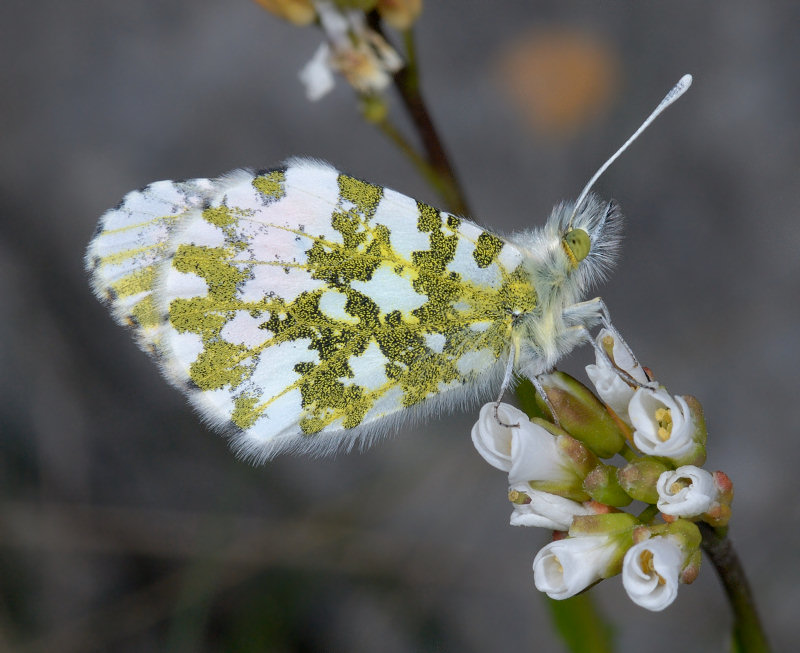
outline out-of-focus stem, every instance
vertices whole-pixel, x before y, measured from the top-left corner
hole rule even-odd
[[[424,154],[420,154],[400,133],[393,125],[385,120],[375,122],[381,130],[411,161],[420,173],[441,197],[448,211],[462,215],[470,214],[464,193],[459,184],[420,90],[419,71],[412,29],[403,31],[406,65],[393,76],[394,85],[418,135]],[[378,12],[373,11],[366,15],[371,28],[386,39]]]
[[[443,198],[452,212],[464,215],[470,215],[465,197],[428,110],[420,89],[419,72],[416,55],[416,50],[412,30],[408,29],[404,33],[404,42],[408,64],[394,75],[394,82],[405,107],[413,123],[423,145],[428,163],[438,178],[437,190]]]
[[[726,535],[724,529],[715,529],[705,524],[699,524],[702,535],[702,546],[718,573],[732,608],[734,617],[733,635],[736,643],[734,649],[742,653],[766,653],[770,650],[744,570],[730,540]]]
[[[432,188],[444,198],[447,199],[448,195],[448,189],[438,173],[423,156],[418,153],[402,134],[388,119],[384,119],[375,123],[378,127],[397,147],[411,162],[420,174]]]

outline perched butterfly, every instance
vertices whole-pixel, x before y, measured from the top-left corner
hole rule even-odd
[[[312,159],[292,159],[280,168],[257,172],[238,170],[220,178],[157,182],[130,194],[102,217],[85,259],[92,286],[118,322],[134,330],[139,346],[155,358],[167,379],[183,391],[208,423],[229,433],[237,452],[260,462],[284,450],[324,453],[381,437],[409,417],[442,412],[510,386],[516,373],[534,380],[578,344],[592,340],[587,328],[610,321],[601,299],[581,301],[590,285],[605,275],[614,259],[621,217],[615,203],[601,201],[589,192],[596,179],[657,115],[688,88],[692,77],[685,76],[623,147],[598,171],[575,202],[557,206],[543,227],[503,237],[458,217],[383,187],[342,174],[329,165]]]

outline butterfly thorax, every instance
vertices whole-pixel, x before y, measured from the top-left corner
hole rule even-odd
[[[595,259],[576,261],[564,242],[564,235],[567,231],[572,206],[560,205],[555,208],[548,222],[543,228],[515,234],[511,238],[523,254],[523,268],[529,282],[535,291],[537,299],[536,307],[515,324],[513,337],[517,352],[517,371],[532,377],[550,370],[562,356],[569,352],[581,341],[582,333],[575,327],[590,326],[574,318],[567,309],[584,299],[590,282],[597,275]],[[582,213],[577,216],[577,223],[590,230],[595,239],[599,236],[596,226],[599,203],[592,198],[590,214]]]

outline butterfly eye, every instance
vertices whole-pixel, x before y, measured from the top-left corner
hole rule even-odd
[[[564,236],[562,241],[565,249],[568,255],[575,266],[586,257],[589,253],[591,245],[591,241],[587,232],[582,229],[570,229]]]

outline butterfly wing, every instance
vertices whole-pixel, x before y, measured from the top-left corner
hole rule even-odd
[[[469,222],[382,187],[346,176],[324,163],[297,158],[280,169],[256,173],[240,171],[216,180],[160,182],[128,195],[120,206],[106,214],[86,256],[95,292],[108,302],[117,320],[135,328],[140,345],[158,359],[167,378],[182,389],[209,422],[232,433],[236,449],[250,458],[265,459],[286,448],[323,453],[386,433],[398,420],[464,401],[499,387],[515,317],[534,309],[536,294],[522,266],[522,255],[513,245]]]

